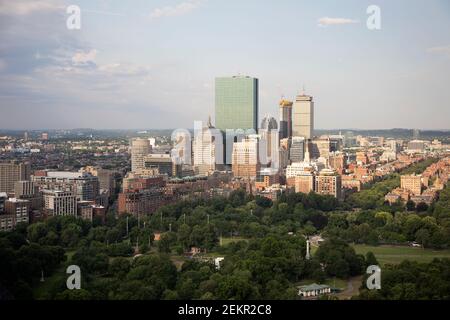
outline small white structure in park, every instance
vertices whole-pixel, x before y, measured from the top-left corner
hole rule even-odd
[[[220,264],[224,259],[224,257],[217,257],[219,258],[215,258],[214,261],[215,266],[217,270],[219,270],[221,266]]]
[[[298,295],[304,297],[313,297],[331,293],[331,287],[327,285],[319,285],[315,283],[314,283],[310,285],[300,286],[299,289]]]

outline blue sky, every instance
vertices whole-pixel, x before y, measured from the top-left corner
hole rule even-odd
[[[281,96],[291,99],[305,86],[307,93],[313,95],[316,102],[316,128],[393,128],[450,129],[450,2],[443,0],[395,0],[385,1],[345,0],[341,1],[283,0],[276,1],[238,0],[138,0],[128,1],[0,0],[0,128],[11,129],[92,127],[97,128],[162,128],[193,127],[194,120],[205,120],[214,113],[214,77],[243,74],[260,78],[260,115],[271,114],[278,118],[278,102]],[[76,3],[81,9],[81,30],[67,30],[66,25],[66,6]],[[381,10],[381,30],[371,31],[366,26],[367,15],[366,10],[369,5],[378,5]],[[320,19],[329,23],[319,26]]]

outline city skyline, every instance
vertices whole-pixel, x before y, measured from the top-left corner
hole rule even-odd
[[[0,0],[0,301],[56,301],[147,301],[150,316],[162,314],[169,318],[278,317],[283,310],[305,314],[304,306],[311,306],[316,318],[321,310],[311,301],[381,302],[450,300],[450,89],[450,0],[284,0],[280,1],[242,0]],[[121,308],[122,315],[131,311]]]
[[[82,30],[67,30],[66,25],[68,2],[56,0],[12,2],[0,1],[0,40],[0,103],[9,116],[0,118],[0,128],[21,130],[90,128],[99,129],[158,129],[192,127],[195,120],[206,121],[208,115],[214,116],[214,79],[221,76],[246,75],[259,79],[259,122],[266,113],[278,117],[278,102],[282,96],[291,101],[306,87],[306,93],[315,99],[315,128],[320,129],[370,129],[413,128],[437,130],[448,130],[450,92],[445,87],[449,80],[450,57],[449,18],[449,3],[438,0],[425,3],[418,1],[378,1],[382,19],[381,30],[369,31],[366,26],[368,1],[347,1],[342,4],[285,1],[281,3],[257,2],[176,0],[151,2],[137,1],[131,6],[116,2],[100,2],[77,1],[82,13]],[[245,19],[251,13],[252,21]]]

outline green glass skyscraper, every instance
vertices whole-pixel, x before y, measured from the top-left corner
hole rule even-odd
[[[258,118],[258,79],[246,76],[235,76],[231,77],[222,77],[216,78],[215,87],[215,127],[224,131],[227,129],[253,129],[257,132]]]

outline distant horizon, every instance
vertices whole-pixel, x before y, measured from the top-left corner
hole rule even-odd
[[[9,131],[14,132],[31,132],[36,131],[36,132],[59,131],[75,131],[79,130],[106,131],[160,131],[166,131],[180,129],[184,129],[193,130],[193,128],[183,127],[185,128],[99,128],[101,129],[92,128],[86,127],[88,128],[53,128],[55,129],[47,128],[18,129],[6,129],[0,128],[0,132],[5,132]],[[314,131],[378,131],[406,130],[404,131],[412,130],[427,131],[446,132],[450,132],[450,129],[431,129],[409,128],[351,128],[329,128],[331,129],[323,128],[315,128]]]

